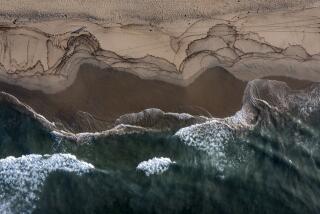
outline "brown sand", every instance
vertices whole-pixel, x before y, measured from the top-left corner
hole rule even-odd
[[[176,112],[185,112],[193,114],[218,117],[223,117],[231,115],[241,108],[241,102],[243,93],[246,83],[233,77],[230,73],[225,70],[219,68],[206,71],[191,84],[187,87],[181,87],[158,81],[141,79],[131,74],[112,70],[102,70],[96,67],[89,65],[83,65],[80,69],[76,80],[73,85],[64,91],[53,95],[47,95],[37,91],[30,91],[16,86],[0,83],[0,90],[8,92],[29,105],[37,111],[52,121],[59,121],[67,127],[75,131],[94,131],[109,128],[112,126],[114,120],[123,114],[140,111],[147,108],[159,108],[165,111]],[[302,81],[281,77],[271,79],[277,79],[287,82],[292,88],[303,88],[311,83],[307,81]],[[87,111],[92,117],[82,113]]]

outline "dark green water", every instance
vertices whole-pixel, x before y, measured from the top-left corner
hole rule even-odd
[[[69,153],[75,155],[78,160],[70,163],[77,165],[80,160],[91,164],[95,167],[80,174],[74,169],[67,171],[59,168],[49,172],[41,179],[37,177],[37,173],[23,175],[24,167],[28,168],[32,164],[39,167],[38,172],[46,171],[46,158],[41,158],[34,161],[22,161],[19,172],[11,171],[1,161],[0,165],[0,200],[2,212],[23,213],[185,213],[320,213],[320,185],[319,128],[316,122],[312,124],[300,123],[287,115],[272,115],[253,129],[239,135],[231,133],[230,137],[218,142],[214,140],[218,136],[213,127],[208,127],[208,133],[202,130],[197,134],[201,137],[198,142],[203,143],[210,138],[213,151],[206,151],[207,147],[188,146],[172,133],[135,134],[107,137],[81,145],[63,140],[43,130],[38,123],[2,103],[0,109],[0,155],[2,160],[9,156],[17,157],[12,163],[16,163],[22,155],[41,154],[54,154]],[[167,157],[176,162],[162,174],[147,176],[136,168],[139,163],[154,157]],[[13,186],[26,187],[26,191],[21,193]],[[27,185],[34,185],[32,180],[37,180],[38,186],[30,189]],[[62,161],[69,162],[67,158]]]

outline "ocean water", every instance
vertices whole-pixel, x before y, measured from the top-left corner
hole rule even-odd
[[[314,110],[308,120],[289,114],[266,109],[254,127],[243,130],[236,130],[226,124],[214,120],[204,123],[183,128],[177,131],[148,132],[106,136],[78,144],[70,141],[47,130],[36,120],[4,103],[0,103],[0,213],[160,213],[299,213],[320,213],[320,146],[319,137],[320,133],[319,112]]]

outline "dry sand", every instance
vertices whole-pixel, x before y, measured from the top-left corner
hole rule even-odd
[[[319,21],[320,7],[291,10],[286,9],[267,13],[242,13],[229,14],[208,18],[188,20],[187,18],[170,22],[162,22],[154,24],[129,24],[101,21],[97,22],[91,19],[79,18],[63,18],[51,19],[27,20],[4,21],[1,31],[0,40],[5,41],[0,44],[0,80],[11,84],[15,84],[31,90],[40,90],[46,93],[55,93],[60,92],[73,83],[80,65],[84,63],[91,63],[102,68],[111,67],[116,70],[126,71],[145,79],[159,80],[184,86],[190,83],[205,70],[217,67],[222,67],[232,73],[236,78],[247,81],[268,76],[289,76],[297,79],[313,81],[320,81],[320,43],[316,43],[320,38],[319,30],[317,26]]]
[[[129,22],[135,20],[153,22],[159,22],[165,20],[173,20],[191,18],[210,17],[214,15],[243,11],[270,11],[282,9],[286,10],[293,7],[309,7],[318,0],[267,0],[243,0],[239,1],[221,0],[133,0],[61,0],[57,1],[43,0],[39,1],[31,0],[11,0],[9,1],[2,1],[0,11],[8,17],[22,19],[32,18],[45,19],[49,17],[85,17],[93,19],[103,19],[110,22]]]

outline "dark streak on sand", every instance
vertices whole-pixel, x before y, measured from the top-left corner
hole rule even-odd
[[[219,68],[208,70],[195,80],[192,84],[185,88],[162,82],[153,80],[144,80],[128,73],[108,69],[102,70],[87,64],[81,67],[76,80],[73,85],[64,91],[53,95],[47,95],[40,92],[27,90],[20,87],[9,85],[4,83],[0,83],[0,90],[8,92],[32,107],[36,111],[52,121],[59,121],[66,127],[75,131],[96,131],[102,129],[110,128],[113,124],[114,120],[120,116],[127,113],[138,112],[147,108],[159,108],[165,111],[176,112],[185,112],[197,115],[201,115],[219,117],[223,117],[231,115],[240,109],[242,97],[246,83],[237,79],[227,71]],[[311,84],[307,81],[301,81],[283,77],[271,78],[287,82],[293,88],[299,89]],[[93,117],[84,116],[78,111],[89,112]]]

